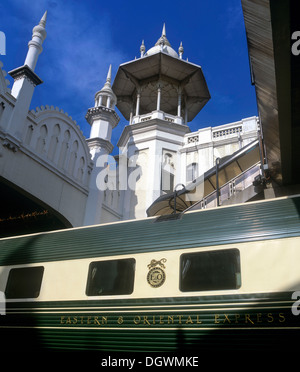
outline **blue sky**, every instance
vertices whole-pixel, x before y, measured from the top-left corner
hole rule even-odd
[[[183,58],[202,67],[211,95],[211,99],[190,125],[191,130],[233,122],[249,116],[257,115],[257,109],[254,88],[251,84],[244,22],[240,0],[166,0],[139,1],[135,0],[83,0],[0,0],[0,30],[6,34],[6,55],[0,57],[4,65],[3,69],[9,71],[24,64],[33,27],[38,23],[44,12],[48,9],[47,36],[35,71],[44,82],[35,89],[31,108],[47,104],[57,106],[73,117],[81,128],[85,136],[89,137],[90,128],[85,119],[88,108],[94,106],[94,95],[104,84],[109,64],[112,64],[112,73],[114,77],[120,64],[140,56],[139,48],[143,39],[147,50],[153,46],[161,34],[163,24],[165,21],[167,38],[176,52],[182,40],[184,50]],[[118,128],[114,129],[112,143],[116,143],[126,123],[125,119],[119,114],[121,118]]]

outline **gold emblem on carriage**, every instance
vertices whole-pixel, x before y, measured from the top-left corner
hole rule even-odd
[[[147,276],[147,280],[150,285],[155,288],[159,287],[164,284],[166,277],[166,275],[163,269],[167,268],[163,265],[165,264],[167,260],[165,258],[161,258],[163,259],[157,261],[156,259],[151,260],[150,264],[147,265],[149,269],[148,275]]]

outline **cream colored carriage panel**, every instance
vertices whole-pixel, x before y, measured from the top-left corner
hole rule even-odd
[[[94,300],[138,298],[173,297],[258,293],[289,291],[300,290],[300,273],[298,265],[300,258],[300,238],[288,238],[233,244],[187,249],[134,254],[80,259],[41,263],[0,267],[0,291],[4,292],[10,268],[44,266],[44,273],[39,296],[34,299],[22,299],[22,301]],[[225,249],[238,249],[240,253],[241,275],[241,287],[233,290],[219,290],[184,292],[179,290],[180,272],[180,256],[184,253],[204,252]],[[113,260],[135,258],[135,274],[134,285],[132,294],[120,295],[86,296],[86,289],[90,262]],[[12,299],[7,301],[15,302],[19,299]]]

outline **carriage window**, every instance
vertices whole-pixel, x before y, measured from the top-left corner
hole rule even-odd
[[[86,292],[87,296],[116,295],[130,294],[133,292],[135,268],[135,259],[121,259],[119,260],[99,261],[90,263],[87,285]]]
[[[227,250],[222,250],[193,253],[182,254],[180,258],[180,290],[184,292],[189,291],[225,290],[228,289],[236,289],[241,286],[240,255],[238,249],[229,249]]]
[[[44,266],[40,266],[36,267],[31,267],[15,268],[10,270],[6,287],[5,291],[5,295],[7,299],[21,298],[37,298],[39,295],[43,276],[44,270]]]

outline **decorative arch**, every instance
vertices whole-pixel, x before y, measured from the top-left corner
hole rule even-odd
[[[44,141],[44,150],[47,156],[48,161],[64,174],[66,173],[77,182],[87,185],[91,169],[93,165],[89,149],[85,138],[76,122],[65,112],[57,108],[46,106],[42,106],[34,110],[30,110],[36,124],[27,134],[25,143],[31,147],[35,136],[37,141],[40,135],[41,126],[46,125],[48,130],[47,135],[47,139],[43,137]],[[39,151],[43,145],[39,142]],[[29,142],[29,136],[32,137]]]

